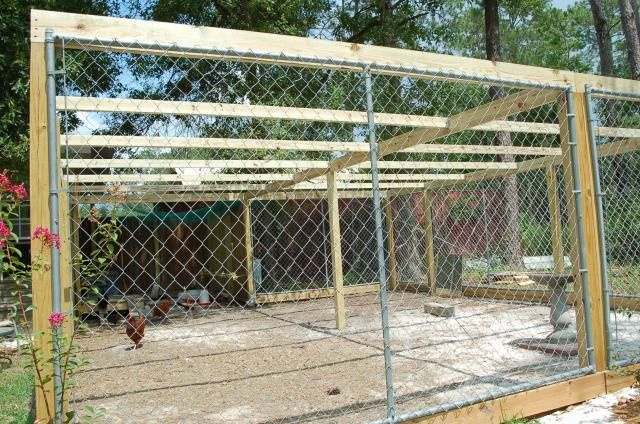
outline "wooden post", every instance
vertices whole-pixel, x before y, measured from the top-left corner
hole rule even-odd
[[[153,243],[154,253],[154,281],[156,284],[160,284],[160,279],[162,272],[161,259],[160,255],[161,251],[161,248],[159,240],[159,228],[160,224],[157,224],[152,230]]]
[[[556,167],[552,165],[546,169],[547,189],[547,193],[549,205],[551,234],[552,240],[552,248],[555,273],[562,273],[564,270],[564,255],[561,218],[559,205],[557,181],[556,174]]]
[[[573,192],[573,176],[572,159],[570,147],[570,133],[567,115],[568,111],[567,108],[566,99],[563,95],[558,102],[559,111],[560,137],[562,153],[563,181],[564,179],[566,205],[567,211],[567,226],[569,233],[569,254],[571,265],[571,271],[574,281],[574,292],[582,294],[575,299],[578,354],[580,368],[588,366],[587,345],[585,322],[585,315],[584,311],[585,305],[583,300],[581,278],[579,270],[581,266],[579,258],[579,247],[577,213],[575,199],[575,195]]]
[[[332,274],[335,301],[336,319],[336,329],[342,329],[346,326],[345,309],[343,287],[343,271],[342,266],[341,243],[337,184],[335,171],[327,173],[328,201],[330,238],[331,248]]]
[[[30,222],[31,228],[50,226],[48,166],[46,77],[46,69],[43,42],[33,42],[31,46],[30,67],[30,205]],[[48,335],[48,316],[52,310],[51,274],[46,272],[32,272],[33,327],[35,347],[41,349],[43,356],[43,365],[45,372],[51,375],[52,371],[51,365],[46,362],[50,359],[49,346],[46,336],[39,336],[40,331]],[[53,383],[45,383],[46,401],[40,390],[36,390],[35,403],[36,408],[35,419],[46,421],[49,416],[53,418]],[[32,254],[36,254],[40,249],[40,242],[35,240],[31,242]],[[41,253],[44,261],[50,262],[50,252],[45,250]]]
[[[253,276],[253,249],[251,227],[251,201],[244,201],[243,204],[244,237],[245,253],[245,271],[247,276],[246,279],[246,288],[249,298],[249,300],[252,304],[255,297],[255,288]]]
[[[390,199],[386,199],[384,204],[386,228],[387,234],[387,246],[389,257],[389,283],[388,290],[396,290],[398,280],[397,275],[397,266],[395,248],[395,239],[393,223],[393,215],[392,200]]]
[[[435,258],[433,240],[433,231],[431,205],[433,196],[431,190],[427,190],[423,192],[423,208],[425,239],[426,256],[425,257],[427,272],[427,283],[430,290],[428,291],[433,295],[436,291],[436,273],[437,271]]]
[[[591,310],[595,365],[596,371],[604,371],[607,367],[607,340],[604,322],[604,314],[610,312],[604,310],[603,287],[603,278],[601,270],[602,257],[599,228],[594,174],[598,171],[593,167],[594,157],[598,153],[592,151],[589,133],[589,123],[587,117],[585,92],[576,92],[574,96],[576,127],[576,140],[578,155],[578,165],[580,176],[582,199],[582,215],[584,230],[584,240],[587,257],[586,263],[581,266],[587,272],[590,296],[589,298]]]

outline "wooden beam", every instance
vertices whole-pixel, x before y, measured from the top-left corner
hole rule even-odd
[[[395,290],[398,282],[397,271],[397,265],[395,247],[395,234],[393,220],[393,210],[392,201],[387,199],[384,203],[385,219],[387,238],[387,247],[389,258],[389,277],[388,290]]]
[[[425,248],[426,250],[425,261],[427,272],[427,284],[430,288],[430,293],[435,293],[436,287],[436,280],[437,270],[434,249],[433,225],[432,216],[432,208],[433,194],[431,190],[425,190],[423,193],[423,212],[424,222],[423,222],[425,234]]]
[[[450,117],[447,128],[441,129],[417,129],[391,138],[379,143],[379,157],[434,141],[439,138],[457,133],[474,126],[500,119],[504,119],[514,114],[529,110],[556,100],[558,93],[552,90],[524,90],[511,95]],[[297,172],[289,182],[273,182],[264,190],[257,193],[264,194],[282,190],[289,186],[321,176],[329,172],[336,172],[346,168],[359,167],[370,158],[367,152],[357,152],[347,154],[330,162],[328,166]],[[513,167],[516,163],[500,163],[500,166]],[[377,163],[382,170],[383,161]]]
[[[530,417],[585,401],[606,393],[606,386],[605,373],[598,373],[552,384],[535,389],[503,397],[490,401],[476,404],[451,411],[408,421],[404,421],[408,424],[454,424],[463,423],[486,424],[500,424],[513,419]]]
[[[253,244],[251,222],[251,202],[246,200],[243,204],[244,239],[245,255],[246,286],[249,297],[249,302],[254,303],[256,294],[253,273]]]
[[[331,168],[333,162],[306,160],[202,160],[176,159],[62,159],[62,165],[71,169],[117,168],[130,169],[128,168],[148,169],[157,168],[212,169],[294,169],[309,168],[309,171],[301,171],[301,174],[315,171],[320,168],[323,170]],[[516,169],[516,163],[493,162],[435,161],[378,161],[379,169]],[[359,162],[348,165],[349,168],[362,169],[369,169],[371,164]],[[326,174],[326,171],[314,176],[290,183],[290,185],[316,178]]]
[[[293,292],[269,294],[256,294],[256,304],[277,303],[295,301],[310,300],[322,298],[335,297],[335,291],[332,287],[327,289],[317,289]],[[343,291],[344,295],[353,295],[373,293],[379,293],[379,283],[372,283],[370,284],[347,286],[343,287]]]
[[[583,367],[588,366],[587,348],[586,321],[585,310],[588,306],[584,301],[582,285],[582,281],[580,273],[581,263],[579,255],[579,245],[577,211],[573,185],[574,177],[572,164],[571,143],[568,113],[566,95],[563,95],[558,102],[558,115],[560,122],[560,140],[563,153],[561,156],[565,198],[567,213],[567,227],[569,234],[569,254],[571,265],[571,271],[574,281],[574,293],[581,293],[581,298],[576,300],[576,318],[578,353],[579,366]]]
[[[503,78],[509,80],[524,80],[550,84],[571,85],[577,90],[583,90],[586,83],[596,88],[614,91],[636,93],[640,92],[640,85],[634,81],[531,66],[460,57],[426,52],[359,44],[235,30],[99,16],[93,16],[33,9],[31,13],[31,42],[44,42],[44,29],[51,28],[56,34],[71,37],[80,37],[88,41],[81,43],[66,42],[66,48],[105,49],[105,43],[114,40],[136,43],[165,44],[157,48],[122,47],[116,50],[138,53],[180,56],[187,56],[199,48],[210,52],[196,52],[197,57],[232,59],[234,51],[251,52],[262,57],[256,58],[236,56],[236,60],[269,63],[293,64],[329,68],[321,64],[311,62],[303,58],[325,59],[334,68],[357,71],[366,63],[378,64],[371,72],[404,76],[409,75],[432,79],[440,73],[442,79],[452,72],[486,78]],[[428,74],[406,71],[415,67],[434,71]],[[450,78],[464,79],[461,74]],[[167,48],[174,45],[183,47]],[[511,85],[505,80],[504,85]],[[225,50],[219,53],[216,49]]]
[[[582,212],[584,232],[584,241],[587,254],[586,263],[581,265],[586,269],[588,276],[593,335],[595,365],[596,371],[604,371],[607,367],[607,340],[604,322],[603,277],[601,270],[602,253],[600,247],[600,235],[598,231],[598,218],[594,175],[597,171],[593,166],[593,157],[597,152],[592,151],[589,134],[589,123],[587,117],[584,93],[574,93],[576,128],[576,138],[582,198]]]
[[[369,152],[369,143],[355,142],[327,141],[252,139],[188,137],[129,136],[84,135],[65,135],[65,145],[75,147],[82,147],[163,148],[199,148],[245,150],[288,151],[318,151]],[[403,152],[410,153],[417,153],[448,154],[458,153],[463,154],[502,154],[525,155],[557,155],[561,153],[559,148],[543,147],[499,146],[435,144],[413,146]],[[508,128],[509,121],[503,127],[512,129],[519,128],[524,132],[530,126],[551,125],[554,124],[520,123]],[[446,127],[446,118],[442,118],[444,127]],[[556,127],[554,133],[559,132]]]
[[[561,217],[560,207],[558,195],[558,189],[555,166],[550,166],[546,169],[547,189],[547,194],[549,210],[552,244],[552,249],[554,264],[554,272],[559,274],[564,272],[564,256],[563,239]]]
[[[30,224],[32,228],[41,227],[50,228],[48,155],[47,120],[46,76],[46,71],[43,39],[38,42],[32,42],[30,56],[30,97],[29,116],[30,138],[29,160],[31,165],[29,169],[30,173]],[[52,310],[51,274],[47,272],[39,272],[33,271],[32,276],[33,330],[35,347],[40,350],[43,356],[42,365],[45,369],[45,374],[52,375],[51,364],[47,362],[51,357],[48,340],[49,328],[48,317]],[[35,390],[35,420],[48,421],[48,417],[53,417],[53,383],[45,383],[46,399],[41,390]],[[39,240],[31,240],[31,252],[37,252],[41,249]],[[45,249],[42,253],[42,260],[48,263],[51,261],[49,249]],[[48,403],[49,411],[45,404]]]
[[[346,324],[343,285],[342,252],[341,254],[341,239],[338,194],[336,176],[334,172],[327,174],[328,194],[328,203],[329,225],[331,250],[332,277],[334,292],[336,323],[336,329],[343,329]]]
[[[250,173],[228,174],[209,172],[203,172],[196,174],[115,174],[101,175],[97,174],[83,175],[68,175],[64,176],[69,183],[104,183],[179,182],[240,182],[273,181],[289,181],[294,174],[274,174]],[[444,180],[463,180],[465,175],[448,173],[434,174],[423,174],[407,173],[401,174],[379,173],[380,181],[421,181]],[[337,173],[337,179],[344,181],[371,181],[371,173]],[[324,181],[326,177],[319,177],[316,181]]]

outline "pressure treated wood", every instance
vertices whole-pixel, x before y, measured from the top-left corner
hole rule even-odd
[[[552,251],[554,263],[554,272],[559,274],[564,271],[564,253],[562,232],[561,215],[558,194],[558,189],[555,166],[551,166],[546,169],[547,191],[547,196],[549,204],[549,209],[552,245]]]
[[[372,72],[406,76],[408,68],[417,67],[444,73],[452,71],[483,77],[533,81],[552,84],[572,85],[575,90],[582,91],[587,83],[595,88],[624,92],[640,92],[640,86],[636,81],[577,73],[546,68],[476,59],[401,49],[332,41],[218,28],[198,27],[188,25],[46,11],[33,9],[31,13],[31,29],[30,36],[32,42],[43,42],[45,28],[52,28],[56,34],[95,40],[83,44],[67,43],[67,48],[87,48],[104,49],[104,40],[136,41],[140,43],[162,43],[167,45],[184,46],[188,52],[192,47],[211,50],[208,54],[197,53],[199,57],[220,58],[223,54],[214,52],[216,48],[225,49],[224,56],[231,57],[234,50],[259,54],[274,54],[273,58],[249,59],[255,62],[313,66],[306,64],[303,57],[325,58],[336,68],[360,72],[352,63],[339,61],[358,61],[362,63],[374,63],[383,66],[401,66],[402,70],[389,67],[385,70],[372,69]],[[164,47],[155,49],[123,48],[118,50],[134,53],[155,53],[164,55],[185,56],[185,49]],[[434,78],[434,74],[413,73],[415,77]],[[457,75],[457,79],[462,79],[462,75]]]
[[[243,212],[244,234],[245,259],[246,285],[246,289],[249,295],[250,303],[255,297],[255,288],[253,272],[253,244],[251,226],[251,201],[243,202]]]
[[[335,173],[327,173],[328,195],[329,229],[330,233],[332,277],[334,292],[336,320],[336,329],[343,329],[346,324],[343,285],[342,252],[341,254],[341,237],[339,217],[339,208],[337,182]]]
[[[590,304],[592,320],[595,365],[596,371],[604,371],[607,366],[607,340],[604,322],[603,280],[601,270],[602,252],[600,248],[600,235],[598,231],[598,218],[594,176],[597,171],[593,166],[592,159],[597,153],[592,151],[588,131],[589,122],[586,115],[585,93],[575,93],[576,135],[582,199],[582,216],[584,228],[584,241],[587,254],[587,261],[582,265],[586,268],[590,291]]]
[[[562,167],[565,198],[567,213],[567,228],[569,235],[569,256],[571,264],[571,273],[574,279],[574,293],[579,293],[580,297],[576,302],[576,323],[584,323],[577,326],[578,359],[581,367],[589,366],[587,354],[587,341],[585,324],[585,308],[589,307],[584,296],[582,286],[582,280],[579,272],[581,265],[579,253],[579,242],[577,214],[575,195],[573,186],[574,180],[570,142],[571,143],[566,94],[559,99],[557,107],[560,124],[560,136],[561,148],[563,152],[562,157]]]
[[[393,211],[392,200],[388,199],[384,201],[385,222],[387,237],[387,249],[389,257],[389,275],[388,290],[395,290],[398,282],[397,269],[397,264],[395,248],[395,234],[393,220]]]
[[[480,403],[452,411],[404,422],[415,424],[454,424],[463,423],[486,424],[500,424],[511,419],[528,417],[586,401],[606,393],[606,376],[603,372],[545,386],[537,389],[502,397],[492,401]]]
[[[256,304],[278,303],[285,302],[308,300],[323,298],[334,297],[335,295],[335,291],[332,287],[327,289],[317,289],[294,292],[267,294],[256,294]],[[379,283],[371,283],[371,284],[348,286],[343,287],[343,295],[354,295],[372,293],[379,293]]]
[[[70,135],[64,136],[66,145],[76,147],[116,147],[129,148],[134,147],[157,148],[201,148],[243,150],[290,151],[322,151],[369,152],[369,143],[336,141],[281,140],[235,138],[175,137],[143,136]],[[515,146],[454,145],[450,144],[430,144],[415,146],[404,151],[408,153],[421,153],[444,154],[450,153],[471,154],[502,154],[525,155],[560,155],[560,148],[542,147]],[[531,133],[524,127],[515,125],[508,128],[522,128],[522,132]],[[552,125],[544,124],[526,123],[526,125]],[[505,123],[504,127],[508,127],[510,123]],[[446,119],[442,118],[445,126]]]
[[[436,285],[436,280],[437,270],[434,249],[434,245],[432,213],[433,192],[429,190],[423,191],[423,214],[424,220],[423,224],[425,233],[425,243],[426,255],[425,257],[427,273],[427,284],[430,288],[430,292],[435,293]]]

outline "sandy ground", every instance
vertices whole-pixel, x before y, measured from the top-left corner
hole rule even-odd
[[[383,418],[385,413],[385,384],[381,321],[378,295],[347,296],[347,328],[335,331],[333,299],[280,304],[256,309],[210,310],[206,317],[188,319],[176,318],[164,323],[148,323],[143,348],[131,351],[123,329],[99,330],[79,341],[92,363],[77,375],[77,386],[74,391],[75,409],[81,411],[87,405],[105,407],[107,421],[113,423],[261,423],[317,421],[331,423],[367,422]],[[398,414],[485,394],[577,368],[577,360],[522,349],[509,344],[516,339],[546,336],[551,330],[548,307],[464,299],[435,299],[418,294],[392,293],[389,313],[394,385]],[[457,304],[456,318],[442,318],[424,314],[422,305],[427,300]]]

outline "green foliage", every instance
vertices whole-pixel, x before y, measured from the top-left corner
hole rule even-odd
[[[0,370],[0,422],[4,423],[23,424],[33,423],[33,417],[30,410],[31,399],[33,394],[33,383],[34,379],[33,372],[29,369],[25,369],[22,362],[14,362],[9,368]]]

